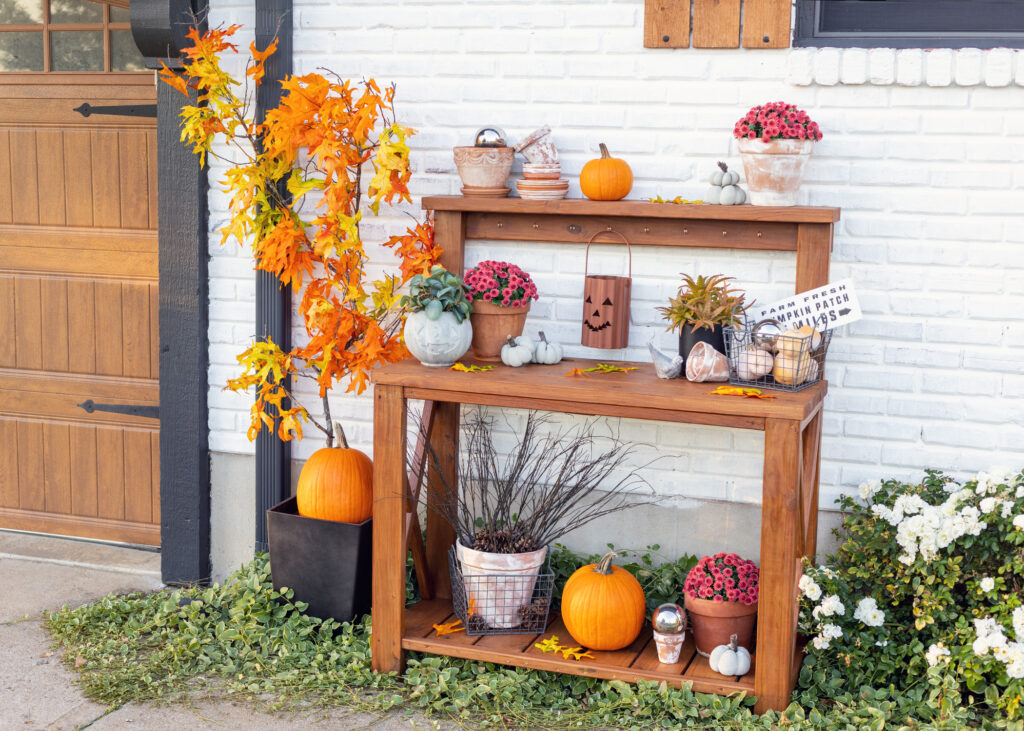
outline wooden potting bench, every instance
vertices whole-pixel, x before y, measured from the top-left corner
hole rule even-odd
[[[815,554],[822,402],[828,387],[824,381],[797,393],[775,392],[773,401],[713,396],[709,385],[658,379],[648,363],[629,373],[585,378],[565,378],[568,369],[593,365],[595,361],[568,359],[556,366],[498,367],[486,373],[466,374],[406,360],[375,371],[372,656],[377,672],[402,671],[406,649],[608,679],[665,681],[676,686],[689,681],[696,691],[722,693],[742,691],[758,696],[757,711],[787,707],[802,657],[796,635],[800,558]],[[540,635],[438,636],[431,625],[452,618],[447,552],[455,537],[450,527],[429,511],[424,546],[414,508],[421,482],[443,495],[444,486],[430,468],[424,478],[422,444],[414,457],[412,478],[407,471],[407,400],[423,400],[431,445],[446,473],[456,474],[460,403],[762,430],[765,434],[760,559],[760,595],[754,667],[743,677],[725,677],[713,672],[688,639],[677,665],[659,664],[649,628],[628,648],[615,652],[594,652],[594,660],[575,661],[542,653],[533,645]],[[631,201],[611,202],[430,197],[422,205],[435,211],[435,239],[444,250],[442,264],[461,274],[466,238],[585,244],[596,232],[615,231],[636,245],[795,251],[797,293],[827,284],[833,225],[840,217],[836,208],[678,205]],[[412,546],[424,600],[405,608],[405,571],[408,546]],[[545,636],[571,637],[554,611]]]

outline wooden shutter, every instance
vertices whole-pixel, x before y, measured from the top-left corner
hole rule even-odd
[[[741,44],[745,48],[787,48],[790,44],[790,33],[792,0],[645,0],[644,45],[649,48],[686,48],[692,46],[696,48],[738,48]]]

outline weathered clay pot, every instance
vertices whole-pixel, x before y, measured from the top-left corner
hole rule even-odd
[[[515,150],[523,154],[531,164],[550,165],[559,163],[559,154],[551,137],[551,129],[545,126],[529,134],[515,145]]]
[[[773,140],[766,143],[758,139],[738,139],[738,146],[743,164],[751,204],[763,206],[796,206],[796,199],[806,163],[813,149],[814,141],[810,140],[785,139]]]
[[[530,307],[530,301],[519,307],[506,307],[482,300],[474,300],[473,305],[473,313],[469,316],[472,323],[472,353],[477,360],[500,360],[501,347],[506,344],[508,336],[518,337],[522,334]]]
[[[454,160],[464,186],[472,188],[481,188],[500,189],[505,187],[514,161],[514,151],[512,147],[490,147],[458,146],[453,148]]]
[[[519,626],[522,622],[518,609],[532,601],[537,576],[540,572],[547,554],[547,547],[532,552],[515,554],[501,554],[478,551],[457,543],[456,552],[464,578],[479,577],[467,581],[466,594],[473,594],[475,611],[490,627],[505,629]]]
[[[442,312],[437,320],[430,320],[425,311],[412,312],[406,319],[403,333],[406,347],[424,366],[451,366],[467,352],[472,338],[472,327],[469,319],[459,323],[452,312]]]
[[[716,646],[729,643],[731,634],[737,634],[737,644],[752,651],[753,633],[757,610],[757,603],[746,605],[741,602],[715,601],[698,598],[694,599],[685,594],[685,605],[697,650],[701,654],[707,656]]]

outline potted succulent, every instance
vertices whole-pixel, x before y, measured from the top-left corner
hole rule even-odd
[[[465,284],[473,303],[471,319],[473,324],[472,347],[474,356],[481,360],[499,360],[501,347],[506,344],[509,336],[516,338],[522,334],[531,301],[539,298],[536,286],[529,274],[516,265],[507,262],[487,260],[481,262],[465,273]]]
[[[696,342],[705,342],[724,355],[725,349],[723,326],[735,326],[737,317],[741,316],[749,305],[745,303],[745,293],[728,285],[734,278],[722,275],[700,276],[694,278],[687,274],[682,274],[683,282],[675,297],[670,298],[668,306],[657,308],[669,323],[668,330],[679,330],[679,355],[685,360]]]
[[[717,646],[730,644],[732,636],[736,637],[736,645],[750,649],[756,617],[759,586],[759,570],[753,561],[746,560],[733,553],[720,552],[712,556],[705,556],[690,570],[684,583],[685,607],[689,617],[697,651],[708,657]]]
[[[823,138],[820,128],[806,113],[795,106],[784,102],[775,102],[752,107],[736,124],[733,133],[737,140],[752,205],[767,206],[792,206],[796,204],[796,198],[806,162],[813,150],[814,142]]]
[[[404,328],[404,338],[407,349],[425,366],[451,366],[469,349],[473,330],[469,318],[473,310],[473,305],[459,276],[435,264],[431,269],[429,276],[417,275],[410,280],[408,294],[403,296],[400,303],[409,313]]]
[[[461,573],[475,584],[474,613],[487,629],[512,629],[523,622],[523,608],[531,606],[536,577],[544,565],[550,544],[569,532],[603,516],[643,502],[634,496],[635,488],[645,483],[639,475],[643,465],[633,467],[633,447],[619,438],[595,435],[592,421],[564,428],[549,428],[549,418],[531,411],[521,431],[506,423],[501,431],[521,432],[515,445],[499,444],[492,418],[475,409],[464,417],[459,473],[461,485],[457,485],[427,442],[430,459],[446,490],[429,493],[426,505],[452,527],[456,534],[456,555]],[[453,595],[468,593],[453,586]]]

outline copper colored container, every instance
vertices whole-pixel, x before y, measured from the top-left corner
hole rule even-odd
[[[701,654],[707,656],[718,645],[729,644],[731,634],[737,634],[737,645],[751,650],[758,603],[747,605],[740,602],[716,601],[695,598],[685,595],[685,605],[697,650]]]
[[[471,348],[474,358],[481,360],[495,361],[500,359],[501,348],[506,344],[508,336],[518,337],[522,334],[530,307],[528,299],[523,306],[516,307],[512,306],[506,307],[482,300],[474,300],[473,305],[473,312],[470,316],[473,331]]]
[[[591,236],[586,249],[585,272],[581,334],[581,344],[588,347],[608,349],[620,349],[627,346],[630,316],[631,282],[631,250],[628,240],[619,232],[612,230],[598,232]],[[629,255],[628,276],[592,275],[588,273],[589,263],[589,249],[595,238],[605,233],[617,236],[626,244]]]

